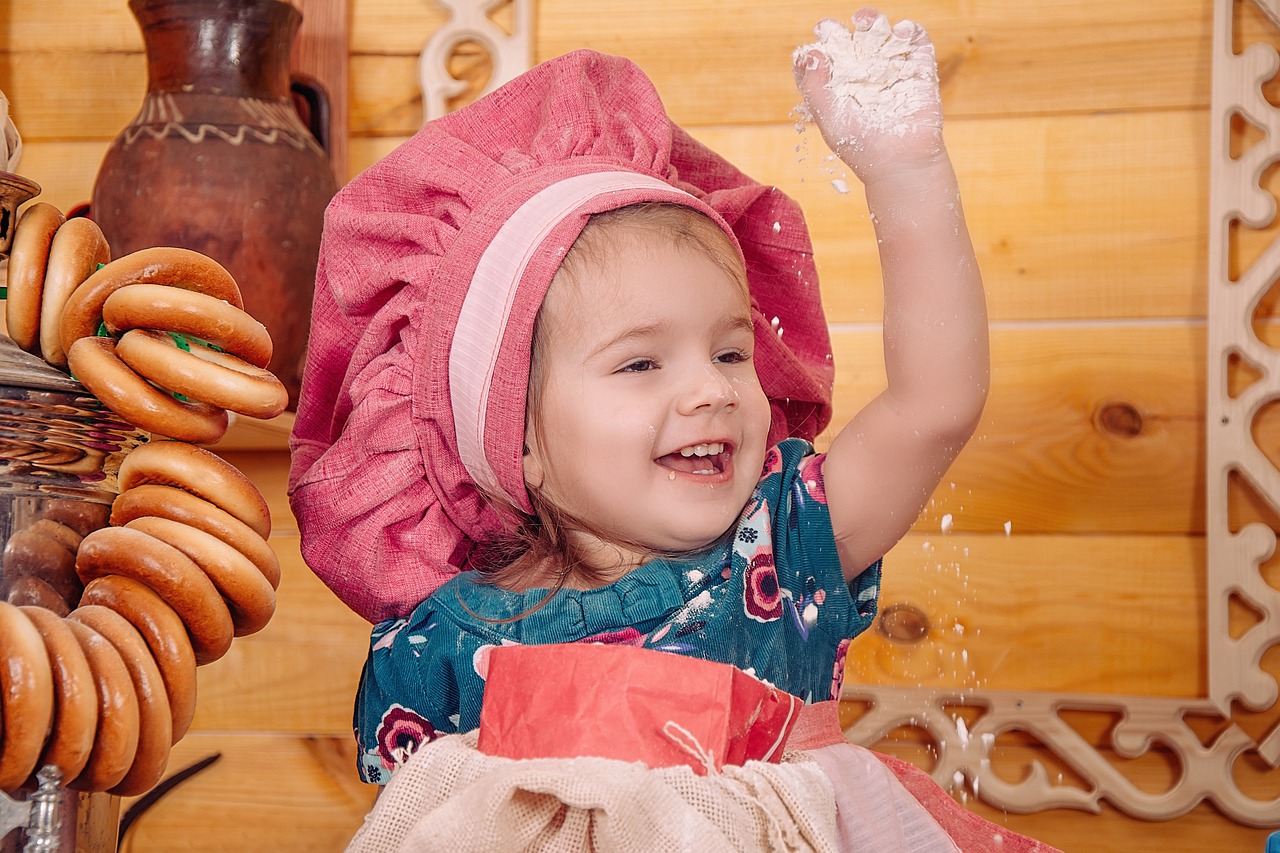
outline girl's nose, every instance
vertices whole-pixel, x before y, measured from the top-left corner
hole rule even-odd
[[[724,408],[736,407],[739,402],[738,394],[726,376],[713,364],[708,363],[691,372],[686,388],[679,402],[679,411],[683,414],[693,414],[703,411],[714,411]]]

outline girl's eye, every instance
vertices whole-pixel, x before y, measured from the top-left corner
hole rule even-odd
[[[718,355],[715,359],[717,363],[732,364],[738,364],[750,361],[750,355],[746,352],[739,350],[735,350]]]
[[[621,368],[618,372],[631,372],[635,373],[644,372],[655,369],[657,365],[655,361],[651,359],[638,359],[628,363]]]

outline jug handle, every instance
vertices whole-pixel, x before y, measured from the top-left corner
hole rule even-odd
[[[308,75],[294,72],[291,76],[290,91],[294,107],[303,123],[308,128],[327,157],[331,156],[332,118],[328,93],[318,78]]]

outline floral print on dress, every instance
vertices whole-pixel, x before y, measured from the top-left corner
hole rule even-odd
[[[760,479],[763,480],[772,474],[781,472],[783,467],[783,458],[781,453],[777,446],[773,446],[767,452],[764,461]]]
[[[783,613],[783,597],[777,573],[772,549],[767,547],[759,549],[749,561],[746,568],[744,597],[745,611],[750,618],[759,622],[771,622],[781,617]]]
[[[377,749],[383,767],[388,770],[398,769],[419,747],[434,740],[438,734],[430,722],[414,711],[399,704],[393,704],[383,716],[376,735]]]
[[[575,642],[588,643],[594,643],[610,645],[643,646],[647,636],[634,627],[627,627],[616,631],[608,631],[582,638]]]
[[[353,723],[359,745],[358,769],[364,781],[385,785],[410,753],[445,734],[477,728],[492,649],[504,644],[566,642],[586,634],[588,642],[640,644],[647,648],[727,662],[807,701],[820,701],[840,694],[851,637],[867,629],[875,615],[881,572],[879,561],[848,582],[839,565],[826,499],[821,460],[810,443],[792,438],[767,451],[761,478],[730,533],[703,553],[656,558],[616,583],[617,602],[599,608],[585,624],[581,598],[565,590],[544,604],[537,620],[509,621],[509,617],[530,607],[526,595],[475,582],[462,573],[421,604],[408,619],[391,619],[374,627]],[[641,611],[632,606],[640,601],[662,603]],[[613,602],[598,593],[595,603]]]
[[[823,470],[825,459],[825,453],[809,457],[801,463],[799,470],[799,478],[811,499],[826,506],[827,502]]]
[[[400,619],[388,620],[376,625],[371,634],[371,651],[374,651],[391,648],[399,632],[408,624],[408,619]]]

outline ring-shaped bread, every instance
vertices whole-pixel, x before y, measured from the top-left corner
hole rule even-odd
[[[144,379],[176,394],[255,418],[268,419],[281,414],[289,404],[287,390],[275,375],[236,356],[190,342],[185,350],[168,332],[134,328],[125,333],[116,344],[116,355]]]
[[[97,693],[92,671],[81,647],[70,628],[60,616],[39,606],[23,606],[22,610],[40,634],[47,652],[54,678],[54,711],[51,729],[36,768],[53,765],[61,771],[63,784],[75,779],[81,773],[88,761],[93,747],[99,709]]]
[[[80,338],[96,335],[102,322],[102,306],[111,294],[125,286],[142,283],[164,284],[187,290],[202,292],[243,309],[243,302],[238,286],[230,273],[213,259],[196,251],[172,247],[156,247],[137,251],[114,260],[95,272],[76,289],[65,304],[59,330],[63,350],[69,352],[73,343]]]
[[[182,441],[152,441],[134,449],[126,455],[120,466],[118,480],[121,494],[142,484],[170,485],[183,489],[220,507],[247,525],[264,539],[269,536],[271,528],[270,512],[265,500],[251,480],[233,465],[212,452]]]
[[[139,581],[118,574],[98,578],[87,584],[80,605],[100,605],[110,608],[128,620],[145,640],[161,673],[172,717],[172,742],[176,744],[187,732],[195,715],[197,682],[195,654],[182,619],[154,590]]]
[[[66,354],[61,342],[60,325],[65,306],[74,291],[100,267],[110,262],[110,249],[100,227],[93,221],[84,217],[75,217],[66,221],[57,231],[50,246],[40,306],[39,327],[39,350],[46,362],[58,367],[66,366]]]
[[[6,323],[8,335],[21,349],[35,353],[39,352],[40,314],[43,289],[47,271],[50,248],[56,233],[65,220],[63,214],[53,205],[43,202],[36,202],[26,209],[18,220],[9,256],[6,302]]]
[[[78,606],[66,619],[88,626],[105,638],[116,648],[125,664],[137,698],[139,709],[139,740],[133,763],[120,782],[108,789],[110,793],[120,796],[134,796],[150,790],[163,777],[172,743],[172,718],[161,673],[144,639],[127,619],[112,609],[99,605]]]
[[[84,337],[75,341],[67,351],[68,365],[73,375],[111,411],[137,428],[154,434],[188,442],[213,443],[225,434],[228,424],[227,412],[222,408],[198,401],[183,401],[149,383],[121,360],[115,353],[116,341],[106,337]]]
[[[265,368],[270,361],[273,345],[266,327],[244,310],[218,298],[202,293],[160,284],[131,284],[114,291],[104,302],[102,308],[103,321],[110,335],[118,337],[133,329],[161,330],[199,339],[260,368]]]
[[[52,722],[54,697],[53,674],[46,649],[39,632],[19,607],[0,601],[0,647],[3,651],[6,666],[0,667],[0,703],[2,710],[0,749],[0,791],[10,791],[24,784],[35,770]]]
[[[91,628],[75,620],[67,619],[66,623],[79,643],[92,672],[98,705],[97,724],[92,751],[83,771],[66,786],[72,789],[87,792],[107,791],[122,781],[134,763],[140,736],[140,715],[137,697],[129,672],[119,652],[106,638]]]
[[[276,608],[275,591],[255,565],[237,550],[211,534],[182,523],[148,515],[129,522],[125,528],[140,530],[177,548],[198,565],[219,591],[231,614],[236,636],[247,636],[261,630],[269,621]]]
[[[110,519],[112,525],[123,526],[134,519],[147,516],[166,518],[198,528],[217,537],[250,559],[274,588],[278,588],[281,572],[279,559],[269,544],[246,524],[212,503],[180,488],[155,484],[141,484],[120,493],[112,504]]]
[[[120,575],[134,579],[149,587],[177,612],[185,625],[198,664],[205,664],[221,658],[230,647],[234,629],[229,611],[213,583],[197,565],[178,549],[141,531],[124,527],[107,527],[86,536],[77,555],[77,570],[86,585],[98,577]]]

